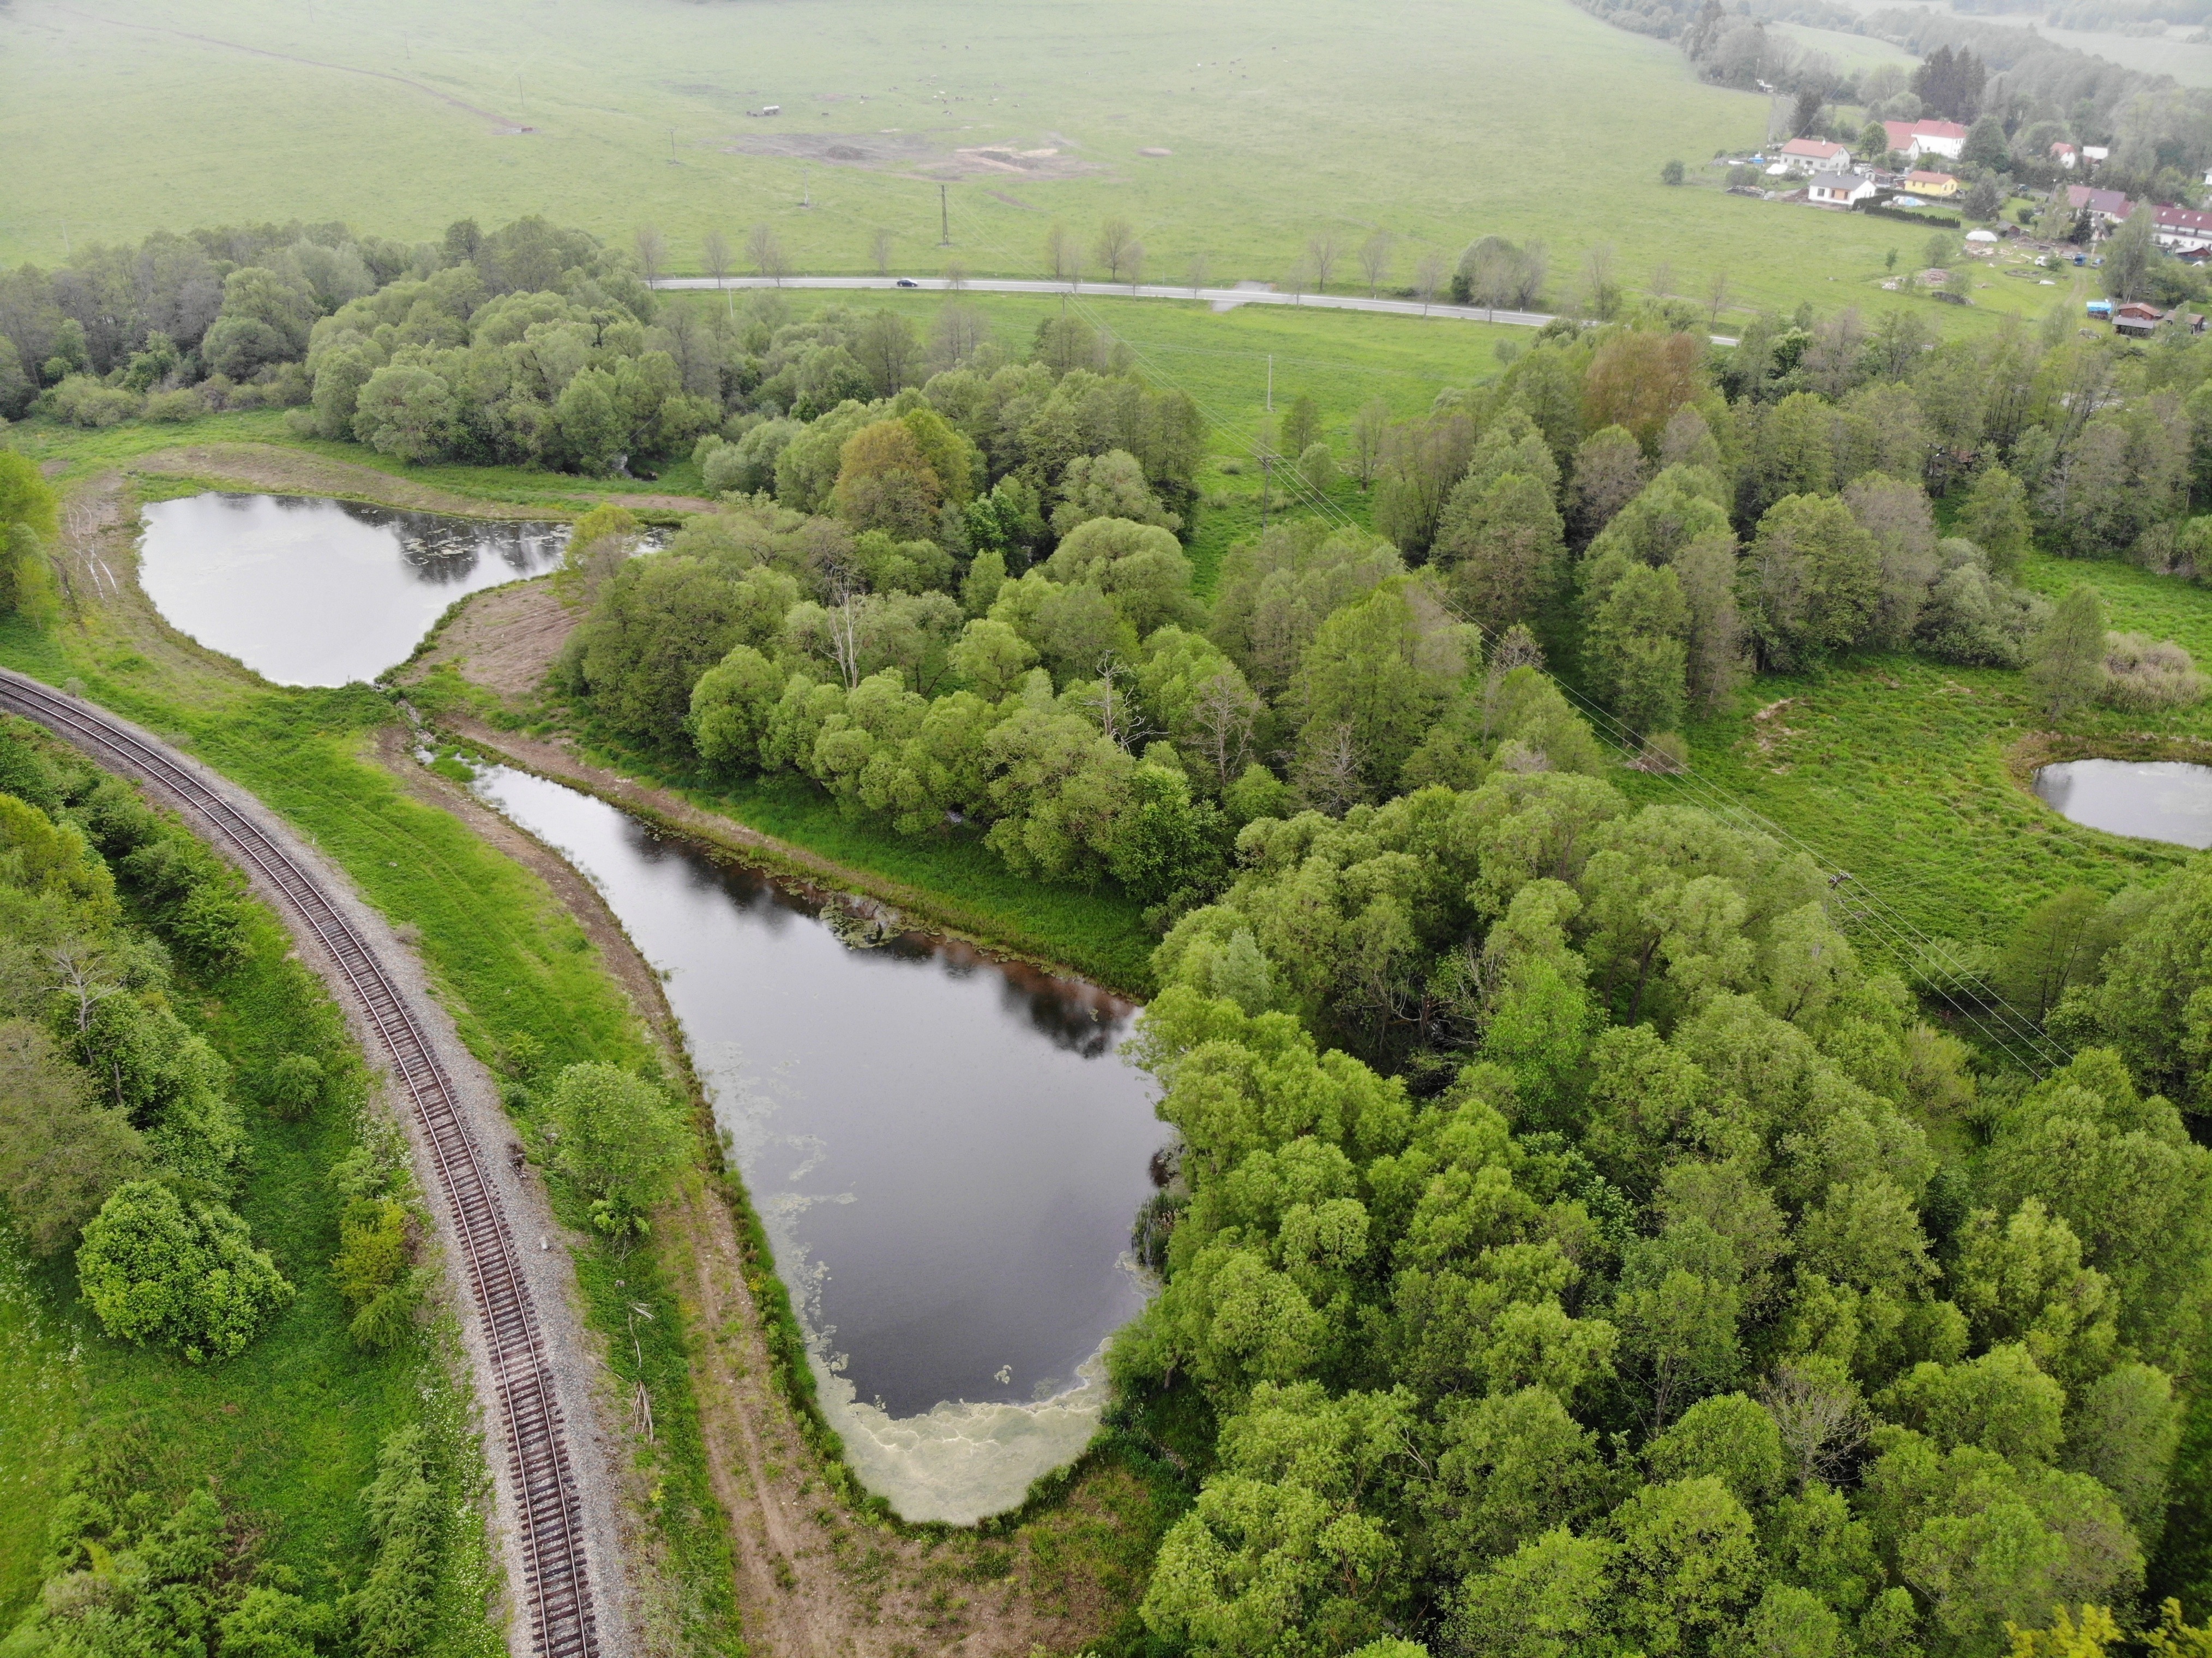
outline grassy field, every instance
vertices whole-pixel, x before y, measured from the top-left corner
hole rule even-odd
[[[2185,848],[2112,835],[2067,822],[2032,795],[2026,779],[2035,760],[2075,750],[2152,754],[2177,739],[2212,739],[2212,704],[2156,716],[2094,710],[2070,717],[2052,738],[2015,671],[1949,668],[1920,656],[1856,658],[1813,677],[1761,676],[1720,713],[1691,726],[1695,783],[1638,778],[1640,797],[1705,805],[1732,800],[1752,809],[1813,850],[1827,866],[1851,871],[1893,909],[1898,925],[1877,930],[1883,936],[1926,935],[1997,944],[2032,905],[2074,884],[2107,892],[2167,874],[2191,855]],[[2054,596],[2084,580],[2104,594],[2112,628],[2177,639],[2202,660],[2212,659],[2212,592],[2120,564],[2033,556],[2024,573],[2028,584]]]
[[[341,1205],[327,1171],[356,1142],[355,1114],[333,1105],[307,1121],[286,1123],[248,1108],[250,1175],[238,1207],[299,1293],[240,1358],[204,1367],[109,1338],[78,1297],[68,1258],[35,1264],[0,1233],[0,1629],[11,1626],[36,1588],[43,1564],[46,1523],[64,1475],[91,1440],[136,1427],[155,1449],[155,1482],[170,1501],[210,1479],[257,1535],[259,1557],[296,1570],[306,1594],[328,1599],[358,1582],[358,1564],[374,1547],[359,1497],[382,1437],[400,1424],[422,1420],[442,1450],[447,1494],[459,1516],[446,1542],[435,1635],[425,1651],[435,1658],[494,1658],[505,1646],[483,1612],[493,1571],[469,1503],[481,1479],[461,1399],[450,1386],[432,1337],[384,1352],[363,1351],[345,1333],[351,1310],[332,1281]],[[319,988],[308,989],[289,963],[291,940],[258,903],[251,906],[248,951],[238,963],[210,977],[179,976],[175,1009],[228,1060],[244,1083],[286,1050],[325,1055],[343,1028]]]
[[[1107,214],[1127,216],[1149,250],[1148,270],[1177,279],[1201,255],[1218,280],[1284,277],[1321,232],[1346,246],[1333,285],[1359,283],[1350,249],[1378,228],[1401,239],[1393,278],[1404,284],[1425,248],[1452,255],[1482,233],[1547,240],[1563,298],[1590,246],[1611,243],[1632,284],[1665,265],[1685,293],[1700,294],[1723,270],[1745,306],[1867,301],[1889,237],[1875,222],[1724,196],[1705,160],[1767,136],[1768,100],[1698,83],[1673,46],[1612,28],[1559,0],[1395,0],[1349,19],[1322,0],[1219,7],[964,0],[921,11],[878,0],[813,0],[774,8],[665,0],[563,0],[556,16],[534,0],[398,0],[374,9],[302,8],[260,0],[115,0],[94,15],[52,0],[19,0],[0,15],[0,258],[60,263],[70,246],[224,220],[343,219],[368,232],[418,240],[463,215],[493,222],[536,211],[624,242],[642,221],[664,229],[675,269],[699,270],[701,235],[771,223],[799,270],[869,270],[876,230],[890,233],[895,269],[1036,274],[1044,227],[1057,216],[1085,233]],[[1682,159],[1703,187],[1666,190],[1657,170]],[[950,185],[951,249],[940,248],[939,182]],[[1970,313],[1941,319],[1946,331],[1985,325]]]

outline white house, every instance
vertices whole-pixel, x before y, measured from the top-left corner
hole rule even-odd
[[[1956,123],[1925,119],[1915,122],[1886,121],[1882,123],[1889,149],[1911,161],[1934,155],[1956,161],[1962,154],[1967,130]]]
[[[1814,203],[1848,208],[1877,195],[1877,187],[1872,180],[1850,172],[1838,174],[1816,173],[1808,190],[1808,200]]]
[[[1808,138],[1795,138],[1784,144],[1778,153],[1782,164],[1799,173],[1845,173],[1850,168],[1851,157],[1848,149],[1841,144]]]
[[[2154,240],[2169,252],[2179,254],[2201,253],[2212,247],[2212,214],[2167,205],[2159,205],[2154,210]]]

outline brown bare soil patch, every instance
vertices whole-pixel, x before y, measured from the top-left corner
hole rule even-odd
[[[404,677],[411,683],[439,666],[451,665],[466,681],[508,699],[526,698],[538,689],[555,658],[580,618],[556,598],[548,578],[487,590],[472,597],[440,634],[432,647],[408,667]]]
[[[1011,143],[956,148],[947,151],[921,132],[820,133],[772,129],[730,135],[720,143],[725,152],[785,157],[832,165],[903,172],[933,178],[995,176],[1047,179],[1091,175],[1104,170],[1099,165],[1067,154],[1061,141],[1051,138],[1045,146],[1024,147]]]

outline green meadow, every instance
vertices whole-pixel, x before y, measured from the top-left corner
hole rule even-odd
[[[742,7],[726,0],[400,0],[356,9],[239,0],[113,0],[94,15],[47,0],[20,0],[0,14],[0,259],[63,263],[70,247],[228,220],[344,219],[360,230],[414,241],[466,215],[490,222],[535,212],[624,243],[646,222],[665,234],[671,270],[698,271],[710,228],[742,250],[750,226],[773,225],[797,271],[867,271],[878,230],[889,232],[893,269],[933,274],[954,259],[975,274],[1039,275],[1044,230],[1056,218],[1085,234],[1109,214],[1133,223],[1155,279],[1181,280],[1200,256],[1216,281],[1286,279],[1316,234],[1340,244],[1333,289],[1364,285],[1352,250],[1377,228],[1399,239],[1389,280],[1403,287],[1426,251],[1451,256],[1486,232],[1550,243],[1554,304],[1568,298],[1588,249],[1610,244],[1629,287],[1658,284],[1701,299],[1723,272],[1741,308],[1899,303],[1879,290],[1883,257],[1904,226],[1727,196],[1708,158],[1764,141],[1767,98],[1699,84],[1672,46],[1612,28],[1560,0],[1388,0],[1356,14],[1317,0],[1195,8],[1154,1],[959,0],[924,10],[869,0]],[[1966,313],[1926,307],[1947,332],[2049,302],[2030,290]],[[1669,158],[1688,163],[1693,185],[1668,190],[1657,175]]]
[[[2068,717],[2056,738],[2016,671],[1947,666],[1921,656],[1847,658],[1821,674],[1761,677],[1737,693],[1727,708],[1691,726],[1692,780],[1636,779],[1638,798],[1747,808],[1814,853],[1827,867],[1849,871],[1883,901],[1887,917],[1862,937],[1952,938],[1999,946],[2029,908],[2072,884],[2105,891],[2162,879],[2192,855],[2184,847],[2118,836],[2072,823],[2041,803],[2027,785],[2033,762],[2051,753],[2160,754],[2165,743],[2212,739],[2212,704],[2148,715],[2094,708]],[[2212,658],[2212,591],[2116,562],[2030,556],[2022,575],[2028,585],[2056,598],[2080,581],[2100,590],[2111,629],[2177,640],[2201,661]]]

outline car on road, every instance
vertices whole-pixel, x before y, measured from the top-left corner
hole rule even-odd
[[[902,276],[896,280],[895,286],[902,288],[918,288],[921,285],[917,280],[910,277]]]

